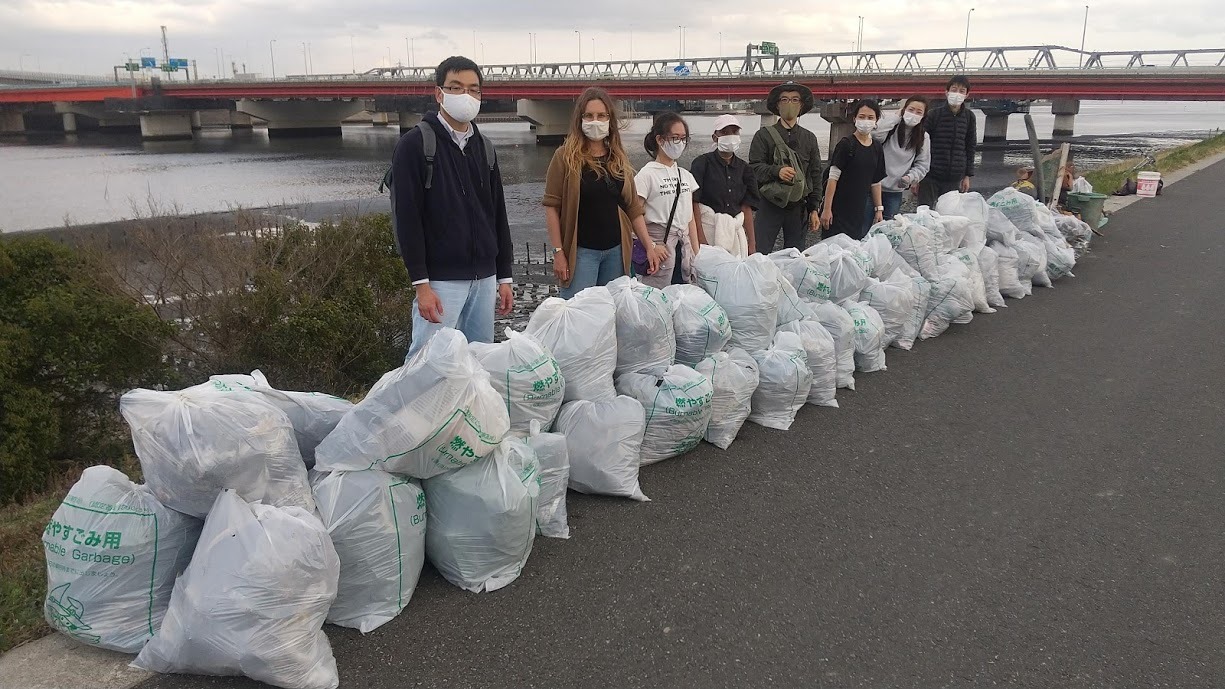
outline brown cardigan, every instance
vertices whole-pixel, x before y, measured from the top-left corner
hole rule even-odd
[[[575,257],[577,253],[577,229],[581,182],[581,174],[568,168],[562,158],[562,150],[560,147],[553,156],[546,175],[543,205],[559,209],[562,247],[570,264],[570,272],[573,277]],[[644,202],[637,194],[632,173],[625,179],[622,189],[622,208],[619,212],[621,228],[621,246],[624,272],[629,275],[632,246],[632,220],[644,215]],[[569,286],[569,279],[562,282],[561,286]]]

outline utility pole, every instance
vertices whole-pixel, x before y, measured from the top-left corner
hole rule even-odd
[[[972,13],[976,10],[972,6],[967,13],[967,17],[965,37],[965,49],[968,50],[968,43],[970,31],[970,21]]]
[[[582,40],[581,31],[576,29],[575,33],[577,37],[578,55],[578,62],[581,63],[582,61]]]
[[[351,60],[351,65],[352,73],[355,74],[356,73],[355,64],[354,39],[353,34],[350,34]]]
[[[167,35],[167,28],[165,25],[161,25],[160,29],[161,29],[163,53],[163,58],[164,64],[169,64],[169,55]]]
[[[1082,32],[1081,51],[1081,55],[1079,56],[1080,66],[1083,66],[1085,43],[1087,32],[1087,26],[1089,15],[1090,6],[1085,4],[1085,14]]]
[[[274,45],[277,40],[273,39],[269,41],[270,56],[271,66],[271,77],[274,81],[276,77],[275,66],[275,60]]]

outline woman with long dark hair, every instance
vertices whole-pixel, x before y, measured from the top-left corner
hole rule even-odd
[[[554,271],[563,298],[569,298],[588,287],[606,284],[630,271],[632,235],[644,242],[647,271],[654,272],[665,252],[651,243],[644,219],[644,205],[636,190],[633,169],[622,144],[616,107],[604,88],[593,87],[585,90],[577,100],[566,141],[555,153],[546,174],[544,199],[547,229],[553,248]]]
[[[875,100],[860,100],[849,109],[855,125],[855,134],[844,137],[836,146],[831,156],[824,203],[819,220],[826,238],[838,234],[845,234],[857,240],[866,236],[865,215],[868,208],[872,210],[871,223],[881,222],[883,209],[881,202],[881,182],[886,174],[882,146],[871,137],[882,112]]]
[[[691,281],[692,259],[699,251],[699,237],[693,211],[693,192],[699,187],[692,174],[677,163],[689,140],[689,129],[683,118],[675,113],[667,112],[657,116],[644,141],[644,149],[655,158],[637,173],[635,180],[638,195],[645,205],[645,216],[650,238],[667,252],[654,275],[639,276],[645,284],[661,288],[671,284],[687,283]]]
[[[900,111],[887,113],[882,116],[872,137],[882,145],[886,169],[886,178],[881,182],[883,212],[882,219],[889,220],[896,216],[900,209],[904,191],[911,189],[917,192],[917,185],[926,175],[930,168],[931,154],[930,136],[926,132],[927,99],[919,94],[907,98]],[[867,230],[870,226],[873,215],[871,208],[866,207],[864,223]]]

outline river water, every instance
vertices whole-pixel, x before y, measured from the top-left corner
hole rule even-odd
[[[312,220],[337,214],[387,210],[387,202],[376,190],[399,135],[396,127],[346,126],[340,138],[271,141],[263,130],[232,135],[227,131],[203,131],[191,142],[141,142],[139,137],[84,133],[74,138],[32,136],[26,139],[0,141],[0,231],[8,232],[116,221],[158,213],[188,213],[285,205],[289,213]],[[1225,127],[1225,103],[1084,102],[1075,123],[1074,156],[1083,169],[1127,158],[1147,149],[1171,147],[1206,137],[1210,130]],[[553,148],[537,146],[526,124],[488,124],[481,127],[497,143],[515,241],[544,241],[541,203],[544,176]],[[975,185],[991,192],[1012,181],[1014,168],[1029,159],[1027,144],[1015,143],[1002,150],[985,151]],[[693,143],[682,159],[683,165],[708,149],[714,115],[689,115]],[[647,162],[640,144],[650,121],[635,118],[623,135],[636,166]],[[826,156],[829,127],[818,115],[806,115],[800,122],[816,133]],[[1049,134],[1054,120],[1048,108],[1034,107],[1033,116],[1040,136]],[[745,154],[759,117],[741,116]],[[1010,139],[1021,140],[1026,136],[1021,116],[1010,117]]]

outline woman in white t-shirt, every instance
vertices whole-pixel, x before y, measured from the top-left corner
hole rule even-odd
[[[644,201],[647,227],[652,240],[666,249],[668,255],[653,275],[647,275],[640,271],[638,277],[643,283],[659,288],[672,284],[689,283],[692,276],[692,261],[699,249],[698,231],[693,212],[693,193],[699,186],[690,171],[679,166],[678,161],[689,139],[689,130],[684,120],[677,113],[663,113],[655,118],[653,125],[644,142],[647,152],[656,158],[637,173],[634,180],[637,193]],[[637,257],[645,256],[645,252],[637,251]]]

